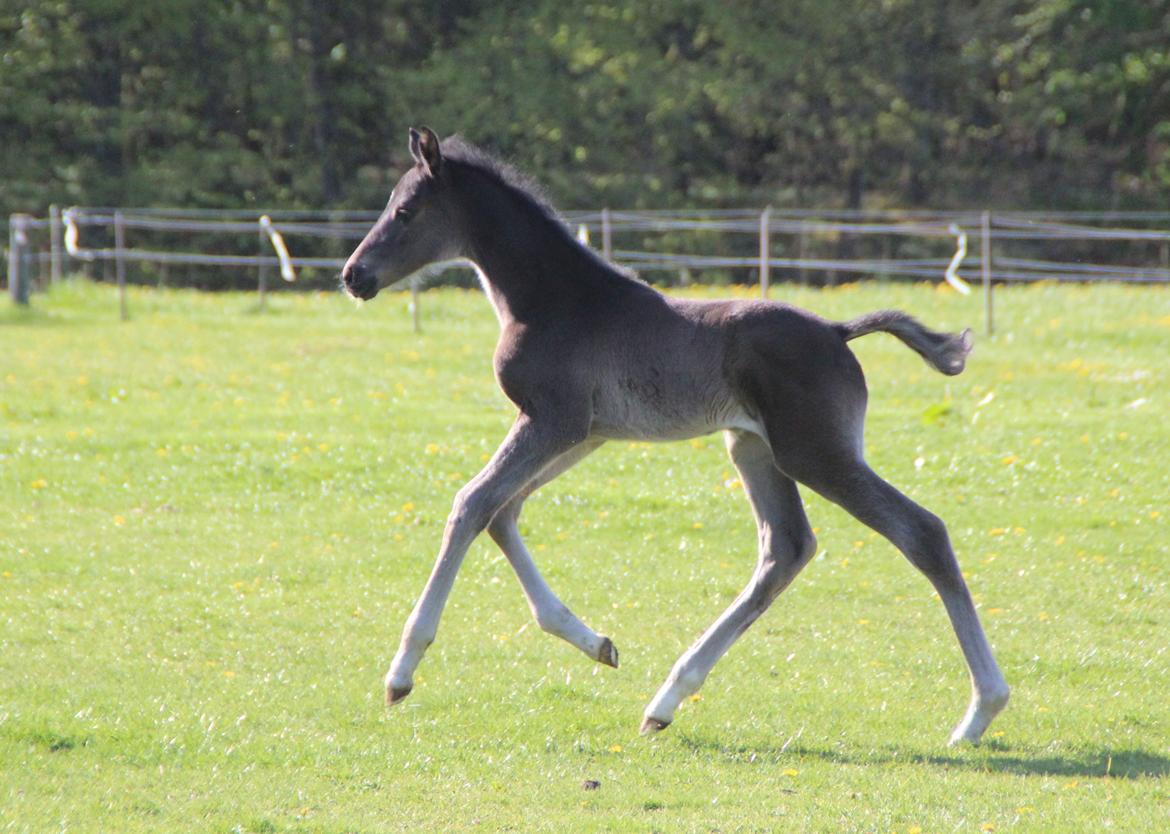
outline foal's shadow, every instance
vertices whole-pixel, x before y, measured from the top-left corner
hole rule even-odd
[[[1031,754],[1015,750],[994,740],[970,750],[934,754],[889,747],[868,752],[854,752],[794,744],[782,746],[769,745],[731,746],[706,738],[686,736],[679,740],[690,749],[739,761],[760,757],[776,760],[798,758],[819,759],[836,764],[863,765],[915,764],[983,772],[993,772],[1032,776],[1133,779],[1170,777],[1170,757],[1139,749],[1088,749],[1073,751],[1063,755]]]

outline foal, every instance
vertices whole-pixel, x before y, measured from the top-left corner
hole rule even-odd
[[[721,430],[754,512],[759,532],[758,567],[745,589],[679,660],[644,712],[643,733],[665,729],[681,701],[699,688],[716,662],[788,584],[815,553],[815,540],[803,509],[798,481],[826,497],[890,540],[934,585],[948,613],[970,672],[974,695],[950,742],[977,741],[1008,700],[1009,689],[992,655],[942,522],[880,478],[864,461],[862,436],[867,391],[861,368],[845,342],[875,331],[891,332],[941,373],[961,373],[972,337],[933,332],[899,311],[880,311],[840,324],[780,303],[757,301],[699,301],[668,298],[616,268],[576,241],[557,215],[514,171],[456,138],[441,141],[426,128],[409,132],[414,165],[399,181],[384,212],[342,268],[342,280],[349,294],[365,300],[436,260],[464,259],[474,264],[501,326],[493,364],[498,383],[520,414],[488,465],[457,493],[434,569],[407,623],[385,681],[387,703],[398,703],[411,692],[415,670],[431,642],[460,564],[474,538],[486,528],[514,569],[538,625],[605,665],[618,666],[618,653],[610,639],[594,632],[564,605],[545,582],[518,532],[517,521],[525,498],[610,439],[675,440]]]

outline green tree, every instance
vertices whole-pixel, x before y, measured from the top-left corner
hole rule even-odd
[[[792,0],[784,4],[695,0],[597,0],[574,5],[552,0],[325,3],[321,0],[134,1],[126,0],[0,0],[0,212],[43,211],[48,203],[317,207],[378,205],[407,159],[404,128],[422,121],[511,155],[568,207],[779,204],[1066,207],[1164,206],[1170,181],[1170,0]]]

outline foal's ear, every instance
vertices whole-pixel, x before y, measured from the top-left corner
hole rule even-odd
[[[438,174],[442,161],[438,137],[430,128],[424,127],[420,129],[410,128],[409,134],[410,138],[410,152],[415,161],[424,167],[433,176]]]

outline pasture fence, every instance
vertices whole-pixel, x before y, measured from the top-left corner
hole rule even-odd
[[[667,285],[709,281],[757,284],[767,297],[776,271],[801,284],[836,284],[842,276],[945,281],[964,294],[971,290],[962,273],[978,276],[984,300],[984,330],[994,329],[993,293],[995,285],[1035,281],[1170,283],[1170,212],[1053,212],[784,209],[769,206],[761,209],[611,210],[566,212],[564,218],[584,242],[600,238],[602,256]],[[349,251],[379,215],[368,211],[271,211],[74,207],[62,210],[54,205],[43,218],[18,213],[8,217],[8,287],[15,304],[27,304],[32,287],[59,282],[67,272],[103,268],[103,277],[118,283],[121,317],[126,318],[127,267],[135,265],[140,283],[153,275],[160,285],[169,282],[172,269],[186,268],[186,284],[209,287],[255,287],[262,308],[270,290],[269,277],[275,269],[288,285],[331,286]],[[418,329],[419,291],[461,264],[451,261],[410,278],[412,320]],[[227,279],[209,280],[207,270],[229,270]],[[970,236],[978,236],[978,252],[968,253]]]

